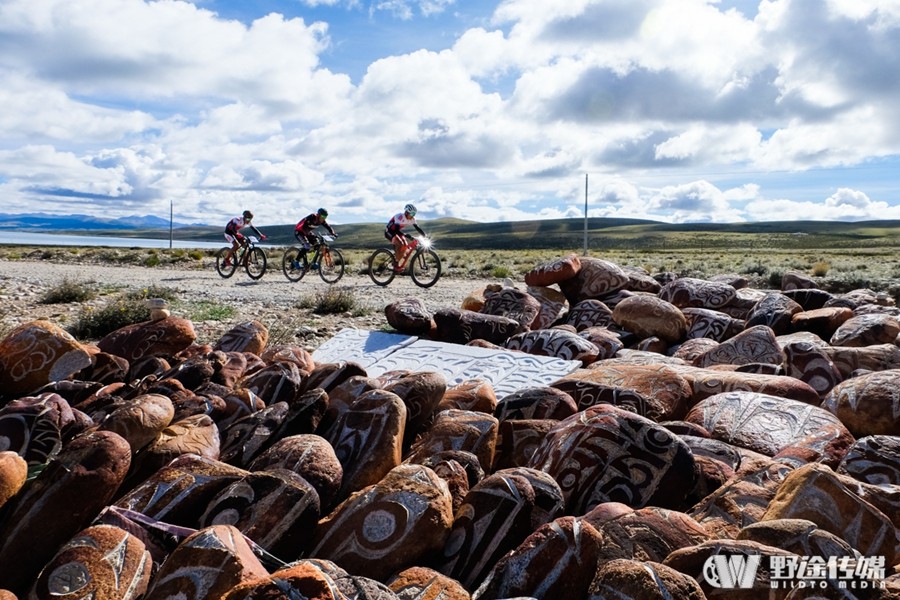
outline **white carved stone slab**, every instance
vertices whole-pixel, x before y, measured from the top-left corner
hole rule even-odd
[[[547,385],[580,367],[581,362],[540,356],[504,350],[497,350],[424,340],[411,336],[359,330],[344,329],[313,352],[313,358],[318,363],[353,361],[364,367],[369,375],[374,377],[393,370],[430,371],[444,374],[449,387],[466,380],[479,379],[490,382],[498,399],[525,387]]]

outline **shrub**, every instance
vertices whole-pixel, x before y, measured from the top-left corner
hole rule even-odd
[[[84,283],[71,280],[65,277],[62,282],[50,289],[40,298],[39,302],[43,304],[60,304],[89,301],[93,299],[98,295],[90,283]]]
[[[162,298],[169,302],[177,301],[177,291],[167,287],[163,286],[150,285],[150,286],[125,292],[122,296],[127,300],[145,300],[151,298]]]
[[[768,278],[768,282],[770,286],[776,289],[780,289],[784,273],[779,270],[772,270],[769,274]]]
[[[158,255],[154,254],[150,254],[144,261],[144,265],[148,267],[154,267],[159,266],[161,261]]]
[[[300,308],[309,309],[316,314],[337,314],[356,311],[363,310],[362,306],[353,293],[351,289],[347,288],[329,287],[325,291],[319,292],[311,296],[301,299],[298,305]]]
[[[125,326],[146,321],[150,319],[150,311],[143,300],[122,298],[113,301],[98,309],[93,307],[84,307],[75,323],[69,328],[69,332],[78,339],[97,339]]]
[[[499,278],[505,278],[513,276],[513,271],[509,268],[505,266],[495,266],[491,271],[492,277]]]
[[[211,301],[199,301],[186,304],[183,308],[187,318],[193,321],[223,321],[232,318],[236,313],[236,309],[232,306]]]
[[[820,261],[812,264],[812,274],[815,276],[825,276],[828,272],[831,267],[830,263],[824,261]]]

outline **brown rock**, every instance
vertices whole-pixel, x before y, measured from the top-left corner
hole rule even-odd
[[[586,600],[604,600],[610,598],[625,600],[667,600],[671,599],[688,600],[705,600],[706,596],[697,582],[691,577],[658,562],[621,559],[602,563],[592,582]]]
[[[175,413],[174,406],[168,397],[157,394],[143,394],[133,399],[129,403],[114,410],[100,423],[99,428],[117,433],[123,437],[129,444],[134,454],[155,440],[171,422]]]
[[[900,347],[892,344],[879,344],[863,347],[841,347],[825,345],[824,349],[844,379],[851,377],[856,370],[879,371],[900,368]]]
[[[896,436],[874,435],[861,438],[855,442],[842,459],[837,471],[850,476],[860,481],[876,485],[889,485],[900,486],[900,439]]]
[[[8,451],[0,451],[0,509],[12,498],[19,492],[25,483],[27,477],[28,467],[27,462],[15,452],[6,450]]]
[[[663,286],[659,293],[659,298],[672,304],[679,308],[693,307],[713,309],[718,309],[729,304],[736,297],[736,290],[729,285],[690,277],[681,277]]]
[[[254,320],[237,324],[222,336],[214,346],[214,350],[225,352],[244,352],[254,354],[258,356],[263,353],[269,338],[269,332],[265,325],[258,321]]]
[[[279,429],[289,410],[288,404],[284,402],[279,402],[238,419],[224,429],[221,433],[221,439],[220,460],[241,468],[246,468],[260,453],[277,440],[274,434]]]
[[[719,311],[709,309],[685,307],[681,312],[687,321],[687,330],[685,337],[689,339],[706,338],[720,342],[724,341],[740,332],[744,327],[744,322]]]
[[[346,597],[338,590],[337,581],[313,561],[298,561],[276,571],[272,575],[250,579],[235,586],[223,596],[223,600],[231,600],[293,598],[315,600],[342,600]]]
[[[527,331],[540,312],[541,308],[540,302],[528,293],[509,287],[505,287],[495,292],[485,292],[485,303],[480,312],[487,314],[506,317],[516,321],[520,324],[519,331]]]
[[[626,513],[602,523],[597,528],[602,535],[604,542],[599,555],[600,563],[617,559],[630,559],[644,561],[660,562],[674,550],[708,541],[713,538],[698,522],[685,513],[652,507],[648,507]]]
[[[697,358],[693,363],[699,367],[705,367],[722,364],[729,364],[742,365],[752,363],[766,363],[780,366],[784,361],[784,355],[771,329],[763,324],[748,329],[711,349]]]
[[[655,336],[669,343],[677,342],[685,337],[687,330],[687,320],[684,314],[673,304],[654,296],[633,296],[618,303],[613,311],[612,319],[618,325],[642,338]]]
[[[442,399],[436,408],[435,412],[452,409],[482,412],[493,414],[497,406],[497,399],[493,387],[490,382],[479,379],[470,379],[459,383],[446,390]]]
[[[9,399],[26,395],[49,383],[65,379],[91,365],[90,355],[85,348],[63,329],[47,321],[38,320],[18,326],[6,335],[0,342],[0,381],[4,382],[0,396]]]
[[[59,547],[90,522],[109,501],[122,483],[130,465],[131,453],[126,441],[113,432],[94,432],[79,437],[69,443],[27,487],[8,503],[0,529],[0,537],[4,542],[0,547],[0,586],[18,593],[24,592]]]
[[[220,448],[219,431],[213,420],[205,414],[197,414],[172,423],[168,426],[136,457],[131,479],[141,481],[155,472],[177,457],[186,454],[195,454],[218,461]]]
[[[143,600],[162,600],[168,598],[184,598],[188,600],[197,600],[222,597],[235,586],[254,579],[267,577],[268,573],[253,553],[240,531],[230,525],[217,525],[199,531],[185,539],[163,563]]]
[[[791,324],[794,331],[805,331],[813,333],[824,340],[830,339],[839,327],[853,316],[852,310],[845,307],[829,307],[803,311],[793,315]]]
[[[900,322],[893,316],[886,314],[867,314],[852,317],[843,323],[830,338],[830,344],[834,346],[859,347],[893,343],[900,332]]]
[[[420,465],[405,464],[397,467],[377,484],[352,495],[319,523],[316,533],[311,555],[338,563],[350,573],[361,574],[382,581],[402,570],[418,564],[426,557],[442,548],[450,531],[453,520],[452,509],[452,498],[445,482],[430,469]]]
[[[803,556],[817,556],[825,558],[832,556],[855,556],[853,547],[839,537],[818,527],[814,522],[803,519],[774,519],[759,522],[748,526],[741,530],[736,539],[753,541],[762,544],[779,548]]]
[[[661,506],[678,506],[693,486],[693,457],[687,446],[673,434],[648,419],[608,405],[597,405],[562,421],[548,433],[542,445],[538,447],[528,466],[547,472],[559,483],[566,497],[568,514],[583,515],[599,503],[614,501],[638,508],[652,503]]]
[[[538,314],[532,322],[530,328],[534,330],[547,328],[557,321],[566,306],[566,298],[562,293],[555,289],[546,287],[534,286],[529,286],[526,291],[539,302],[540,307]]]
[[[394,393],[402,399],[407,409],[407,420],[404,431],[404,448],[408,448],[412,442],[424,429],[431,421],[435,410],[446,392],[446,379],[442,374],[435,372],[424,372],[406,373],[393,380],[380,382],[381,387],[386,391]]]
[[[605,327],[589,327],[578,332],[578,334],[596,346],[599,352],[596,360],[603,360],[610,359],[616,356],[618,352],[625,347],[619,335]]]
[[[500,399],[494,412],[495,417],[499,420],[532,419],[546,419],[561,420],[578,412],[577,405],[569,394],[552,387],[539,387],[523,388]]]
[[[791,328],[793,316],[803,311],[799,304],[787,296],[776,292],[772,292],[765,295],[752,309],[746,320],[746,327],[767,326],[777,335],[787,333]]]
[[[0,410],[0,447],[13,451],[23,457],[29,465],[39,465],[44,464],[59,452],[66,440],[72,437],[79,426],[74,411],[65,399],[54,393],[45,393],[37,396],[20,398],[9,403]]]
[[[524,275],[525,284],[529,286],[547,286],[562,282],[572,278],[576,275],[581,268],[581,261],[578,255],[574,254],[571,254],[540,264]]]
[[[143,595],[148,586],[153,565],[151,558],[144,545],[138,538],[117,527],[102,524],[90,527],[82,531],[66,543],[46,565],[31,590],[28,597],[37,600],[79,600],[83,598],[93,598],[97,600],[129,600]]]
[[[613,324],[612,310],[605,304],[601,301],[596,299],[585,299],[573,305],[570,309],[565,318],[565,323],[572,326],[577,331],[595,327],[606,327]]]
[[[629,279],[625,272],[617,265],[605,260],[589,257],[580,257],[581,268],[573,277],[557,282],[561,290],[566,296],[571,306],[583,300],[602,297],[615,292],[625,287],[628,283]]]
[[[307,389],[305,379],[306,373],[302,371],[293,362],[275,362],[258,371],[246,377],[240,382],[240,386],[262,399],[267,406],[281,401],[291,403]]]
[[[576,403],[579,411],[601,404],[607,404],[619,407],[656,421],[660,421],[677,416],[683,416],[685,409],[684,405],[675,407],[666,406],[653,397],[646,397],[637,392],[610,384],[598,383],[585,379],[567,376],[553,383],[555,388],[570,395]],[[678,411],[676,416],[670,412],[674,409]]]
[[[554,357],[564,360],[574,360],[581,361],[583,365],[588,365],[597,359],[599,352],[596,346],[577,334],[557,329],[545,329],[543,330],[525,332],[513,336],[504,343],[505,347],[512,350],[517,350],[536,355]]]
[[[488,576],[472,596],[484,600],[493,600],[516,597],[561,598],[584,598],[596,570],[598,552],[603,543],[600,534],[590,525],[571,517],[562,517],[540,527],[519,545],[496,563]]]
[[[494,469],[503,469],[515,467],[523,467],[527,465],[535,451],[549,431],[556,425],[558,421],[547,419],[539,420],[504,420],[499,423],[499,431],[494,465]]]
[[[250,463],[251,471],[272,470],[282,468],[295,472],[311,483],[318,493],[322,510],[327,510],[332,506],[340,491],[343,474],[343,469],[331,445],[321,436],[310,434],[303,434],[287,437],[277,442]]]
[[[734,371],[726,371],[669,365],[669,368],[677,372],[688,384],[693,393],[687,402],[692,406],[703,399],[719,393],[742,390],[786,398],[817,406],[821,403],[818,393],[808,384],[797,379],[780,375],[757,374]]]
[[[466,310],[448,309],[440,309],[433,314],[436,326],[435,337],[439,340],[450,343],[465,344],[473,340],[479,339],[500,345],[519,330],[519,323],[513,319]]]
[[[842,379],[840,373],[824,349],[820,345],[806,341],[795,341],[782,345],[785,356],[785,375],[801,380],[817,391],[820,396],[824,396],[834,388]]]
[[[470,600],[470,594],[457,581],[442,574],[437,571],[424,567],[412,567],[402,571],[389,581],[388,585],[400,600]]]
[[[496,450],[499,422],[491,415],[471,411],[449,410],[437,415],[433,424],[412,446],[406,461],[420,464],[426,457],[442,451],[453,450],[470,452],[478,457],[481,467],[487,472],[491,471]]]
[[[845,381],[833,388],[822,403],[823,407],[839,418],[856,437],[863,437],[869,435],[900,435],[900,395],[896,394],[900,381],[900,368],[862,375]]]
[[[315,366],[315,362],[310,352],[303,348],[292,344],[279,344],[275,345],[268,345],[259,356],[264,363],[269,364],[276,362],[289,362],[295,364],[302,371],[308,373],[314,370]]]
[[[388,304],[383,308],[388,324],[399,332],[411,335],[419,335],[429,333],[434,325],[433,316],[423,300],[413,297],[406,297]]]
[[[138,323],[121,328],[108,334],[98,342],[98,346],[102,351],[123,357],[134,365],[134,362],[142,358],[152,356],[172,356],[191,345],[197,337],[191,321],[187,319],[176,317],[169,317],[161,320]]]

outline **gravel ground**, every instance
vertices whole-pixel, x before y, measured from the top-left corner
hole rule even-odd
[[[176,315],[189,317],[190,305],[197,303],[213,303],[231,306],[237,311],[234,316],[222,321],[194,321],[199,342],[214,342],[235,324],[251,319],[258,319],[270,328],[270,343],[297,343],[311,350],[343,328],[380,329],[388,327],[383,312],[385,305],[404,297],[414,296],[423,299],[431,310],[447,307],[458,307],[467,295],[499,281],[492,279],[455,279],[444,277],[432,288],[422,289],[415,285],[408,276],[398,277],[387,287],[378,287],[366,276],[346,274],[336,285],[329,286],[311,272],[299,283],[290,283],[279,270],[270,270],[260,281],[252,281],[241,271],[225,281],[211,268],[200,270],[185,270],[166,267],[150,268],[93,264],[77,264],[22,260],[0,260],[0,332],[6,332],[16,325],[39,318],[46,318],[64,327],[76,321],[85,304],[44,304],[39,302],[45,293],[65,280],[94,286],[104,294],[86,304],[100,307],[118,292],[158,286],[174,289],[178,299],[170,311]],[[316,315],[311,310],[299,308],[298,303],[324,294],[332,286],[352,295],[360,309],[337,315]]]

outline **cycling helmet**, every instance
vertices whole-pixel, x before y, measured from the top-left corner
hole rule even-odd
[[[404,212],[410,216],[413,217],[416,215],[417,211],[416,207],[412,204],[407,204],[404,208]]]
[[[328,211],[324,208],[320,208],[316,211],[318,215],[324,218],[328,218]]]
[[[252,212],[248,210],[243,211],[243,218],[248,221],[253,219],[253,215],[254,216]]]

